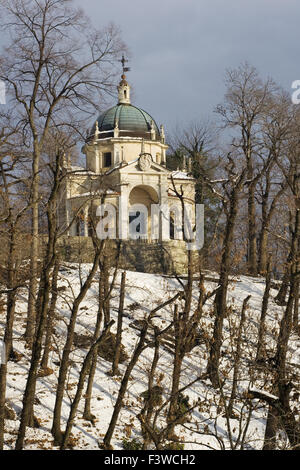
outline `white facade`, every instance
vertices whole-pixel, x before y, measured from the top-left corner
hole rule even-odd
[[[128,239],[133,235],[129,231],[129,221],[134,219],[134,214],[141,213],[140,206],[146,208],[145,215],[139,216],[147,230],[141,230],[141,236],[149,241],[166,241],[172,238],[182,239],[183,235],[178,231],[174,234],[171,226],[173,222],[182,220],[182,203],[188,209],[194,222],[194,204],[195,180],[186,172],[178,171],[172,172],[166,169],[166,148],[163,125],[159,132],[155,123],[148,114],[130,104],[130,88],[124,75],[118,87],[119,102],[117,106],[108,112],[104,119],[96,122],[93,130],[82,149],[86,157],[86,168],[67,166],[63,196],[64,202],[60,214],[62,226],[67,227],[69,236],[88,236],[90,219],[96,217],[97,209],[101,204],[111,204],[116,214],[115,228],[110,233],[115,233],[117,238]],[[129,118],[130,130],[126,130],[128,110],[140,119],[135,129]],[[107,122],[107,116],[115,112],[111,128]],[[165,216],[169,208],[172,222]],[[119,120],[120,109],[126,117]],[[183,195],[182,201],[176,194],[176,190]],[[155,206],[165,209],[155,213]]]

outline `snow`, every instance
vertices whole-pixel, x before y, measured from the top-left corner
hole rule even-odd
[[[237,329],[243,299],[251,294],[243,337],[241,365],[236,408],[243,416],[241,423],[235,418],[227,419],[220,407],[220,396],[204,376],[209,345],[203,340],[184,358],[180,387],[195,382],[183,392],[189,396],[190,403],[199,402],[192,414],[190,421],[176,428],[177,437],[185,441],[185,449],[229,449],[228,424],[234,442],[240,432],[247,424],[246,394],[250,387],[270,393],[270,382],[267,375],[253,376],[251,365],[255,355],[255,342],[264,287],[263,279],[240,276],[231,281],[228,296],[231,312],[224,323],[224,339],[221,368],[228,385],[224,390],[225,396],[230,396],[230,379],[232,372],[232,364],[233,346],[229,336]],[[35,414],[41,421],[41,427],[37,429],[27,428],[25,449],[54,449],[51,428],[58,372],[56,363],[59,359],[56,349],[58,345],[61,353],[65,338],[66,326],[70,312],[69,306],[80,287],[80,279],[77,265],[73,263],[65,265],[59,276],[59,287],[65,286],[65,290],[60,290],[57,308],[57,321],[49,366],[55,372],[51,375],[37,379]],[[125,311],[122,341],[128,354],[132,353],[138,339],[137,331],[132,323],[142,318],[154,308],[173,296],[182,288],[176,279],[164,276],[127,271],[126,284]],[[96,417],[94,425],[81,418],[85,400],[81,399],[72,433],[76,438],[75,449],[98,449],[110,421],[121,378],[107,375],[111,368],[111,363],[99,357],[93,389],[92,412]],[[112,441],[114,449],[122,449],[122,439],[130,432],[130,438],[141,439],[140,424],[136,417],[144,404],[140,394],[147,389],[147,371],[151,365],[154,349],[148,348],[143,353],[132,373],[124,403]],[[30,356],[22,338],[26,317],[26,291],[19,291],[14,328],[14,349],[24,355],[20,362],[8,362],[8,375],[7,398],[19,417],[22,405],[22,396],[26,381]],[[93,333],[97,311],[98,283],[96,278],[79,309],[76,332],[82,334]],[[262,449],[266,415],[266,405],[255,400],[246,439],[245,449]],[[63,428],[68,417],[70,402],[75,394],[81,364],[88,350],[74,348],[71,355],[72,365],[68,377],[67,390],[64,397],[62,412]],[[162,348],[155,381],[161,383],[164,391],[163,398],[167,398],[171,387],[173,357],[168,348]],[[278,307],[272,299],[277,292],[272,289],[268,316],[267,349],[274,347],[283,307]],[[6,420],[5,449],[13,449],[19,425],[18,420]],[[205,306],[205,312],[200,321],[200,329],[211,335],[213,322],[211,297]],[[173,305],[168,305],[157,313],[154,322],[159,328],[166,328],[172,317]],[[111,302],[111,317],[116,320],[117,314],[121,273],[118,274]],[[299,340],[293,337],[288,360],[299,365]],[[4,335],[5,313],[2,312],[0,316],[0,338]],[[87,275],[91,265],[85,263],[81,268],[81,280]],[[197,302],[198,282],[194,281],[193,304]],[[213,282],[205,282],[207,292],[215,289],[217,284]],[[123,364],[119,368],[123,374],[127,364]],[[116,332],[116,321],[111,331]]]
[[[68,199],[73,199],[85,197],[91,198],[96,197],[102,194],[108,195],[112,195],[119,194],[119,193],[115,191],[110,189],[102,190],[100,189],[99,191],[95,192],[88,192],[82,193],[75,195],[72,196]]]
[[[178,171],[173,171],[172,174],[173,178],[176,179],[188,179],[193,180],[194,178],[190,176],[186,173],[182,171],[176,170]]]
[[[263,390],[260,390],[254,387],[252,389],[252,386],[249,390],[249,392],[259,393],[261,395],[271,399],[278,400],[278,398],[277,396]]]

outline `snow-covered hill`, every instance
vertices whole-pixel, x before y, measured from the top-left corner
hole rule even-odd
[[[231,449],[238,440],[237,448],[262,449],[267,407],[257,400],[251,400],[247,394],[249,387],[255,387],[271,393],[270,366],[266,363],[259,369],[253,365],[256,351],[256,341],[264,284],[263,279],[241,276],[233,279],[230,283],[228,302],[231,307],[225,322],[221,369],[225,385],[221,392],[212,388],[208,379],[204,376],[212,327],[212,298],[208,300],[199,327],[199,343],[185,356],[180,384],[181,388],[195,382],[184,390],[184,395],[188,395],[190,405],[197,404],[186,422],[176,427],[176,434],[185,449]],[[40,429],[27,428],[25,449],[53,449],[53,438],[50,432],[51,428],[59,361],[64,342],[67,322],[70,311],[69,305],[79,289],[80,281],[78,266],[73,264],[66,266],[59,276],[60,289],[52,351],[49,365],[54,373],[38,379],[35,403],[35,415],[40,421]],[[125,313],[122,342],[129,357],[137,343],[139,331],[138,321],[158,305],[164,302],[182,288],[176,279],[157,275],[128,272],[126,282]],[[92,411],[96,418],[93,424],[82,418],[84,399],[81,400],[72,432],[74,449],[97,449],[108,427],[121,380],[120,376],[110,377],[111,363],[99,356],[93,390]],[[9,362],[8,373],[7,400],[16,413],[17,420],[6,420],[5,449],[12,449],[15,442],[29,362],[29,351],[24,348],[23,336],[26,317],[26,292],[19,292],[14,329],[14,349],[23,355],[19,362]],[[147,375],[153,356],[153,348],[148,348],[143,353],[131,376],[122,411],[111,443],[115,449],[123,449],[123,439],[141,441],[141,427],[137,416],[144,404],[141,395],[147,388]],[[235,348],[234,336],[238,325],[242,302],[250,293],[251,297],[242,340],[242,354],[238,385],[238,399],[235,403],[236,409],[236,419],[226,416],[224,403],[230,395],[233,360]],[[81,304],[75,333],[91,336],[95,325],[98,305],[98,283],[96,278],[85,299]],[[173,360],[172,341],[170,340],[161,345],[159,362],[155,378],[156,383],[163,387],[163,399],[167,399],[170,392]],[[70,401],[75,395],[81,363],[88,350],[74,347],[71,356],[72,363],[63,404],[63,421],[68,418]],[[272,299],[276,293],[272,289],[267,320],[267,351],[271,357],[275,346],[276,334],[283,308],[276,305]],[[153,323],[164,329],[172,319],[173,306],[169,305],[158,312]],[[292,339],[288,362],[300,365],[300,340],[295,335]],[[116,320],[119,300],[120,278],[118,274],[111,301],[111,317]],[[194,281],[194,302],[195,306],[198,298],[198,282]],[[212,291],[217,285],[213,282],[205,282],[206,291]],[[5,311],[1,315],[0,335],[4,332]],[[82,278],[87,274],[91,265],[82,265]],[[125,372],[126,362],[120,365],[120,372]],[[116,322],[111,329],[116,332]]]

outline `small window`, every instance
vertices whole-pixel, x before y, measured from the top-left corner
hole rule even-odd
[[[103,154],[103,166],[106,167],[111,167],[112,163],[112,157],[111,152],[107,152]]]

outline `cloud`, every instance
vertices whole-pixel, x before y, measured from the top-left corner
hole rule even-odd
[[[123,30],[123,38],[132,52],[131,69],[128,79],[134,86],[136,103],[150,112],[159,123],[164,122],[168,128],[176,122],[185,121],[200,115],[209,115],[224,93],[223,79],[226,68],[237,66],[246,60],[258,68],[263,76],[271,76],[286,87],[290,87],[291,82],[300,78],[300,69],[298,65],[298,20],[300,16],[300,2],[296,0],[190,0],[131,0],[127,2],[120,0],[103,0],[99,3],[94,0],[85,0],[84,4],[78,2],[92,19],[95,24],[101,26],[112,20]]]

